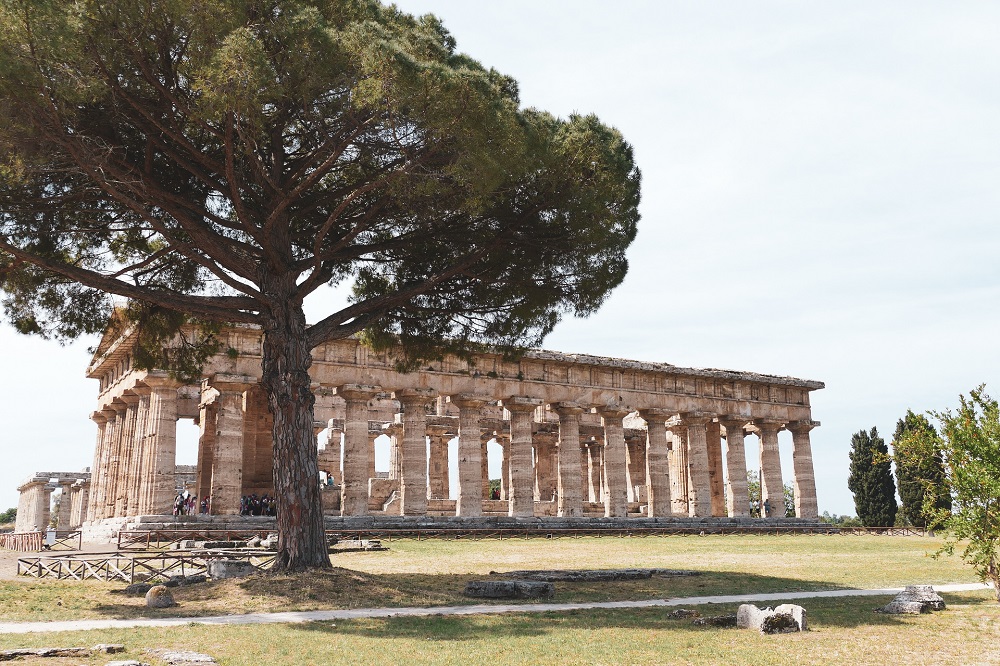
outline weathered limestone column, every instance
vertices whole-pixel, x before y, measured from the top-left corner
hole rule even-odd
[[[341,511],[343,516],[362,516],[368,514],[368,482],[372,451],[369,445],[369,427],[368,420],[370,399],[382,389],[376,386],[356,384],[346,384],[336,387],[336,394],[346,401],[344,431],[343,475],[341,487]]]
[[[108,419],[106,414],[100,411],[96,411],[91,414],[91,419],[98,425],[98,431],[96,439],[94,461],[92,468],[91,483],[87,495],[93,494],[96,501],[88,501],[86,510],[82,519],[91,522],[100,517],[95,515],[95,507],[100,505],[100,501],[97,497],[99,489],[103,487],[107,453],[106,448],[106,431],[108,427]]]
[[[483,433],[480,438],[481,446],[481,499],[491,499],[490,481],[488,459],[488,443],[493,438],[492,433]],[[456,512],[459,510],[456,507]]]
[[[215,401],[215,392],[211,392],[210,395],[203,395],[201,404],[199,406],[199,422],[200,432],[196,476],[196,493],[199,497],[210,496],[211,492],[212,469],[214,457],[217,428],[217,405]]]
[[[431,389],[406,389],[396,393],[396,398],[400,400],[403,410],[403,424],[402,457],[400,485],[400,507],[401,515],[426,515],[427,509],[427,426],[426,415],[427,407],[437,398],[437,392]]]
[[[605,434],[604,459],[604,471],[605,487],[604,500],[606,517],[627,517],[627,487],[626,458],[623,419],[630,411],[617,406],[607,406],[599,410],[603,423]]]
[[[669,452],[668,459],[670,473],[671,493],[671,509],[673,515],[682,516],[689,516],[690,482],[687,458],[688,446],[688,440],[687,429],[678,418],[674,418],[667,424]]]
[[[706,435],[710,492],[711,516],[727,516],[723,469],[723,459],[721,441],[721,424],[714,420],[706,423]]]
[[[448,459],[448,443],[452,436],[448,432],[448,428],[436,425],[429,425],[427,429],[429,441],[428,476],[427,495],[428,499],[448,499],[450,485]]]
[[[759,430],[760,447],[759,451],[760,461],[761,511],[763,518],[763,511],[764,502],[768,500],[770,507],[770,517],[781,517],[785,516],[783,483],[778,442],[778,433],[784,424],[780,421],[769,419],[754,419],[754,424]]]
[[[582,496],[581,448],[580,443],[580,416],[584,411],[583,407],[575,403],[563,402],[552,405],[559,417],[558,463],[557,509],[559,517],[578,517],[583,515]]]
[[[146,385],[138,385],[132,390],[139,398],[136,421],[136,455],[133,467],[134,473],[131,487],[127,513],[131,516],[136,516],[142,513],[148,513],[148,501],[152,494],[153,472],[155,463],[150,434],[151,424],[149,417],[152,390]]]
[[[713,416],[699,412],[691,412],[681,414],[683,425],[687,426],[688,452],[688,471],[690,480],[689,497],[689,516],[694,517],[706,517],[711,515],[711,488],[709,476],[709,462],[707,448],[707,426]]]
[[[50,516],[51,487],[48,486],[48,478],[35,477],[28,480],[18,487],[19,495],[18,509],[15,522],[15,532],[46,531]]]
[[[120,460],[118,470],[118,479],[116,487],[115,508],[114,515],[122,517],[128,515],[128,507],[135,480],[135,466],[138,444],[137,421],[140,398],[133,392],[127,391],[122,394],[120,398],[125,404],[125,423],[120,444]]]
[[[533,445],[535,462],[534,469],[534,485],[533,494],[535,502],[551,502],[557,493],[558,483],[557,475],[556,444],[559,434],[548,432],[538,432],[533,435]]]
[[[647,495],[647,516],[656,518],[668,516],[672,514],[671,501],[667,434],[665,423],[670,414],[664,409],[648,409],[640,411],[640,416],[647,422],[646,473]]]
[[[73,504],[71,496],[72,495],[71,488],[74,480],[60,480],[59,485],[61,489],[61,493],[57,518],[57,530],[66,530],[70,529]]]
[[[481,433],[480,419],[481,409],[488,401],[486,397],[467,394],[451,396],[451,402],[459,407],[458,466],[456,516],[481,516],[484,497],[484,481],[488,493],[488,470],[486,454],[486,444],[489,438],[484,442]]]
[[[151,390],[146,384],[137,384],[133,390],[139,397],[139,401],[137,421],[137,456],[135,480],[129,497],[129,515],[149,514],[152,496],[153,470],[155,462],[150,435],[151,426],[149,415]]]
[[[72,511],[70,518],[70,529],[75,529],[80,527],[86,519],[88,514],[89,500],[90,482],[85,480],[78,480],[73,484],[71,497],[73,498]]]
[[[589,502],[589,495],[590,491],[589,482],[590,477],[589,468],[589,440],[581,436],[579,444],[581,456],[580,465],[581,477],[580,481],[581,495],[581,512],[586,510],[585,503]]]
[[[531,455],[532,445],[532,425],[534,410],[543,402],[539,399],[519,396],[514,396],[504,402],[504,407],[511,413],[510,424],[511,433],[509,448],[510,492],[509,515],[515,517],[530,517],[534,515],[533,494],[533,475]]]
[[[109,406],[114,412],[113,422],[114,426],[112,431],[106,479],[103,512],[102,518],[117,517],[117,502],[119,490],[122,486],[123,462],[123,451],[127,427],[127,403],[116,398]]]
[[[588,457],[588,502],[595,503],[604,503],[604,498],[603,451],[604,447],[604,443],[593,440],[587,445]]]
[[[747,483],[747,474],[745,454],[744,429],[747,419],[739,417],[721,417],[720,422],[725,429],[726,445],[727,481],[727,509],[729,517],[749,517],[749,503]]]
[[[368,436],[369,466],[367,479],[372,479],[377,478],[376,465],[376,457],[375,453],[376,447],[376,441],[381,433],[369,431]]]
[[[245,394],[253,384],[249,377],[219,374],[211,382],[211,387],[218,391],[218,395],[215,399],[217,406],[216,435],[212,465],[212,475],[210,499],[212,515],[239,515],[242,492]]]
[[[156,376],[148,375],[143,382],[149,387],[149,409],[146,421],[148,430],[147,443],[151,465],[151,478],[146,482],[149,488],[149,503],[144,512],[154,515],[170,515],[176,491],[176,437],[177,415],[177,390],[181,384],[166,376]]]
[[[389,479],[397,480],[401,478],[401,472],[402,458],[401,453],[402,431],[402,424],[390,423],[383,427],[384,433],[388,435],[390,439]]]
[[[497,434],[495,438],[498,444],[501,448],[501,501],[509,501],[511,496],[510,487],[510,436],[503,434]]]
[[[793,440],[794,497],[796,517],[801,518],[818,518],[818,511],[814,470],[811,451],[810,431],[821,424],[816,421],[797,421],[787,424],[787,428],[792,432]]]

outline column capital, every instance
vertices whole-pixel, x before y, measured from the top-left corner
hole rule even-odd
[[[821,425],[819,421],[804,420],[802,421],[794,421],[786,423],[786,428],[794,434],[804,434],[810,432],[812,429]]]
[[[662,425],[663,424],[676,413],[666,409],[660,408],[649,408],[647,409],[640,409],[639,412],[640,416],[647,422],[647,427],[651,422],[656,422]]]
[[[533,434],[533,440],[546,444],[555,444],[559,437],[558,432],[549,432],[541,431]]]
[[[338,386],[334,388],[334,394],[348,400],[353,400],[366,401],[376,394],[382,391],[381,386],[351,383]]]
[[[503,406],[510,411],[515,412],[519,412],[532,411],[543,403],[541,399],[523,396],[513,396],[508,399],[503,400]]]
[[[407,404],[415,406],[428,404],[438,397],[438,393],[435,389],[427,388],[407,388],[393,392],[393,397],[405,405]]]
[[[497,401],[487,396],[468,393],[462,393],[448,396],[448,402],[455,404],[461,409],[466,409],[479,410],[485,405],[491,402]]]
[[[125,412],[129,404],[123,400],[119,397],[117,397],[112,400],[112,402],[106,407],[111,410],[117,415]]]
[[[773,432],[775,434],[783,428],[785,424],[783,420],[766,418],[761,419],[755,418],[752,423],[763,433]]]
[[[111,421],[115,419],[118,415],[118,411],[114,409],[109,405],[98,412],[94,412],[104,415],[105,421]]]
[[[385,423],[382,427],[383,433],[391,437],[397,437],[402,434],[403,430],[403,425],[399,422],[393,422],[389,423]]]
[[[688,426],[704,426],[714,419],[716,415],[705,412],[686,412],[680,414],[680,424]]]
[[[131,406],[136,404],[140,401],[140,397],[137,393],[130,389],[124,392],[123,392],[119,399],[123,401],[127,405]]]
[[[209,386],[221,392],[244,392],[258,383],[254,378],[247,375],[216,373],[208,382]]]
[[[144,384],[138,384],[131,389],[133,393],[140,397],[146,397],[152,394],[153,388]]]
[[[105,424],[109,419],[108,415],[103,411],[95,411],[91,413],[90,418],[94,421],[99,425]]]
[[[426,427],[427,435],[434,437],[444,437],[448,435],[451,429],[447,426],[442,425],[438,424],[428,424]]]
[[[573,402],[558,402],[556,403],[552,403],[552,407],[560,416],[569,415],[578,415],[588,410],[583,405]]]
[[[742,428],[752,421],[750,417],[735,415],[720,415],[718,418],[720,424],[728,429],[730,426]]]
[[[609,419],[622,419],[633,411],[635,411],[623,405],[615,405],[610,404],[599,406],[597,409],[598,414],[603,418]]]
[[[159,371],[151,371],[146,374],[140,382],[150,388],[179,388],[183,384],[172,377],[167,373]]]

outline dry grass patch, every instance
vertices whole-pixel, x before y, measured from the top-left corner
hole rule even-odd
[[[755,632],[692,626],[690,620],[670,619],[669,608],[579,611],[559,613],[379,619],[244,627],[188,625],[176,628],[18,636],[0,635],[0,647],[92,645],[99,642],[125,643],[128,657],[158,663],[142,654],[147,646],[191,649],[212,654],[225,666],[286,666],[363,663],[452,664],[464,666],[507,664],[677,664],[893,664],[1000,664],[1000,606],[985,592],[945,596],[950,608],[942,612],[917,616],[884,616],[871,611],[890,599],[880,597],[806,600],[812,632],[765,637]],[[729,606],[700,606],[701,613],[714,614],[735,610]],[[109,658],[75,659],[74,664],[103,665]]]
[[[23,579],[0,582],[0,619],[27,621],[93,618],[174,617],[274,611],[292,611],[389,606],[427,606],[471,603],[461,595],[467,581],[487,577],[491,571],[580,568],[598,569],[644,567],[700,570],[704,575],[686,578],[663,578],[605,583],[557,583],[555,602],[596,601],[847,588],[890,587],[914,583],[972,582],[975,576],[956,558],[933,559],[927,555],[939,546],[938,540],[913,537],[775,536],[600,538],[489,541],[393,540],[385,552],[342,553],[333,557],[338,570],[297,575],[268,575],[174,588],[179,607],[156,611],[147,609],[143,598],[113,594],[122,584]]]

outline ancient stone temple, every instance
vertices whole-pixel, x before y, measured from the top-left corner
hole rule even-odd
[[[328,342],[315,349],[311,373],[317,398],[316,423],[325,512],[340,515],[444,516],[695,517],[748,515],[746,446],[754,444],[750,467],[759,466],[762,496],[779,515],[783,509],[783,483],[778,431],[791,431],[795,512],[799,518],[816,518],[817,507],[809,431],[813,428],[809,393],[825,386],[820,382],[742,372],[700,369],[535,350],[514,361],[483,353],[468,360],[446,357],[407,374],[397,371],[393,353],[374,353],[353,338]],[[100,381],[99,403],[92,417],[99,427],[85,518],[91,522],[117,517],[170,514],[176,493],[176,426],[178,419],[193,419],[201,427],[193,495],[209,499],[208,512],[218,515],[239,514],[243,496],[273,494],[271,420],[261,385],[261,333],[245,325],[222,331],[222,351],[206,364],[199,384],[181,385],[164,372],[134,369],[131,335],[102,340],[87,375]],[[502,451],[500,489],[490,489],[487,450]],[[389,471],[375,473],[375,449],[388,446]],[[449,477],[449,449],[457,453],[457,479]]]

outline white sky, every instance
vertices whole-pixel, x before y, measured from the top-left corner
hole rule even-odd
[[[1000,286],[998,212],[1000,204],[1000,4],[989,2],[676,2],[660,0],[503,0],[404,0],[396,4],[408,12],[439,14],[467,53],[519,80],[523,103],[562,115],[593,112],[632,142],[644,177],[639,237],[630,252],[630,276],[595,317],[562,323],[546,341],[546,348],[695,366],[757,371],[826,381],[827,389],[813,393],[813,416],[824,424],[812,432],[820,511],[855,513],[846,483],[850,435],[876,425],[887,438],[908,407],[918,411],[954,406],[958,395],[983,382],[997,393]],[[18,483],[35,470],[77,470],[91,463],[96,428],[87,417],[96,397],[97,383],[83,378],[87,344],[68,347],[20,337],[0,327],[0,434],[5,456],[0,471],[0,509],[16,505]]]

